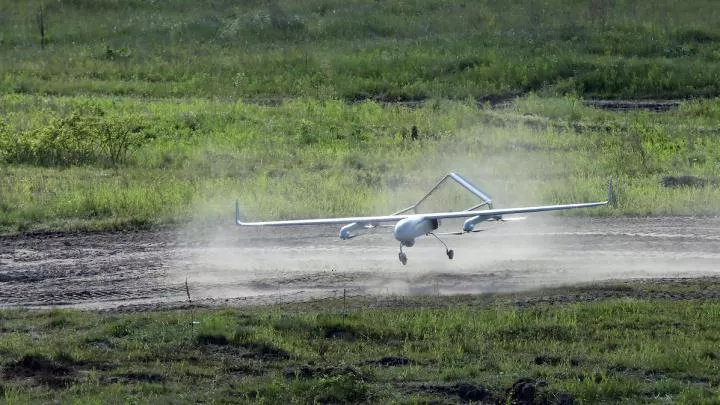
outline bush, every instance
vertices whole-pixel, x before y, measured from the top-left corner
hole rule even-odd
[[[66,166],[96,164],[116,166],[124,162],[129,151],[143,144],[147,137],[143,131],[144,126],[142,118],[132,114],[122,117],[107,114],[101,107],[93,104],[86,104],[75,108],[67,117],[54,117],[45,125],[38,128],[22,131],[16,137],[4,124],[0,124],[0,159],[10,163],[23,163],[44,166]]]
[[[0,161],[7,161],[10,154],[11,149],[13,148],[13,144],[12,135],[10,130],[7,124],[4,120],[0,119]]]

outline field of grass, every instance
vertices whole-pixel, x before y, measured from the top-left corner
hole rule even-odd
[[[0,234],[52,230],[144,229],[190,222],[231,224],[236,197],[246,216],[259,219],[389,213],[408,205],[449,171],[459,171],[487,190],[498,206],[603,200],[608,179],[614,178],[617,205],[568,215],[717,215],[720,203],[720,46],[719,9],[713,0],[639,2],[630,0],[456,1],[224,0],[202,1],[89,0],[25,1],[0,0]],[[180,310],[135,313],[12,309],[0,310],[0,403],[329,403],[453,403],[473,400],[506,403],[532,396],[537,401],[720,403],[718,280],[618,286],[613,299],[582,300],[595,289],[562,292],[573,299],[544,302],[519,302],[512,297],[438,299],[436,305],[373,309],[368,302],[356,303],[345,313],[342,302],[324,301],[320,310],[310,306]],[[683,98],[678,108],[665,112],[612,112],[587,107],[582,101],[593,98]],[[444,209],[466,208],[467,200],[460,190],[447,190],[435,205]],[[686,176],[686,187],[671,187],[665,176]]]
[[[233,201],[239,197],[245,214],[257,218],[384,213],[406,206],[448,171],[459,171],[486,188],[500,206],[603,199],[605,183],[613,176],[618,198],[617,207],[592,211],[592,215],[710,215],[718,213],[718,136],[720,65],[720,35],[713,1],[638,3],[634,1],[493,1],[454,2],[439,0],[365,2],[328,0],[278,1],[162,1],[72,0],[23,2],[0,0],[0,233],[78,229],[139,229],[194,221],[230,221]],[[698,97],[667,113],[615,113],[584,107],[582,100],[595,97],[623,98]],[[693,176],[692,187],[668,188],[659,186],[664,176]],[[459,192],[450,192],[439,205],[443,208],[463,208]],[[380,101],[424,100],[424,104],[384,104]],[[483,101],[508,100],[493,107]]]
[[[531,91],[608,98],[665,98],[720,95],[720,33],[717,6],[712,0],[638,2],[633,0],[602,0],[580,1],[555,0],[467,1],[431,0],[400,1],[283,0],[141,1],[95,0],[25,1],[1,0],[0,5],[0,86],[5,92],[64,95],[98,93],[122,96],[163,97],[281,98],[302,96],[316,98],[408,100],[438,98],[495,100]]]
[[[134,229],[198,220],[230,223],[236,197],[248,217],[259,218],[385,213],[409,205],[448,171],[462,172],[495,196],[497,206],[598,200],[606,197],[605,184],[612,175],[618,197],[616,207],[583,212],[595,215],[662,215],[715,214],[720,204],[717,123],[720,116],[720,103],[716,100],[685,102],[677,109],[663,113],[602,111],[584,106],[577,97],[550,98],[531,95],[502,107],[477,108],[473,102],[436,101],[417,107],[385,106],[372,102],[347,104],[342,101],[299,99],[272,106],[198,99],[144,100],[93,96],[55,97],[27,95],[0,96],[0,159],[6,163],[0,166],[0,229],[5,232],[61,229]],[[691,175],[706,181],[706,187],[663,188],[662,176]],[[439,200],[437,208],[466,208],[460,190],[451,190]],[[417,127],[418,139],[412,140],[412,128]]]
[[[163,403],[456,403],[470,400],[504,404],[517,399],[534,399],[533,403],[608,402],[647,403],[665,402],[695,404],[720,402],[719,373],[720,306],[717,302],[718,281],[714,279],[635,283],[561,289],[537,292],[540,302],[512,296],[485,297],[477,301],[468,297],[447,297],[419,306],[371,309],[372,303],[344,303],[353,310],[344,311],[342,300],[323,301],[320,310],[313,306],[195,309],[132,313],[103,313],[68,310],[0,310],[1,403]]]
[[[590,201],[605,198],[605,184],[612,175],[618,196],[617,207],[595,210],[592,214],[712,214],[718,212],[720,191],[715,187],[719,174],[717,126],[720,104],[717,100],[688,102],[667,113],[618,113],[587,108],[577,98],[542,98],[530,95],[503,107],[478,109],[472,102],[434,101],[419,107],[385,106],[370,102],[349,105],[339,101],[292,100],[277,106],[192,99],[139,100],[107,97],[44,97],[28,95],[8,95],[0,98],[3,114],[0,124],[0,157],[7,163],[0,168],[3,192],[0,196],[0,229],[6,232],[61,229],[145,228],[194,220],[230,223],[233,201],[238,197],[247,216],[269,218],[389,212],[408,205],[448,171],[463,172],[494,195],[497,205]],[[665,188],[660,183],[664,175],[693,175],[708,181],[707,187]],[[459,189],[445,195],[437,208],[464,208]],[[417,128],[418,140],[412,140],[412,126]]]

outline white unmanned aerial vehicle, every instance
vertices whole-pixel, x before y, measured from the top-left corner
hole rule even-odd
[[[605,205],[613,198],[612,183],[609,184],[608,201],[557,205],[499,209],[493,209],[492,200],[489,196],[459,174],[451,172],[441,180],[422,198],[414,205],[390,215],[378,216],[308,219],[259,222],[243,222],[240,217],[239,202],[236,202],[236,224],[242,226],[287,226],[345,224],[340,229],[339,235],[340,239],[349,239],[359,235],[351,233],[361,229],[371,229],[385,223],[395,223],[393,232],[394,238],[400,242],[399,259],[404,266],[407,262],[407,256],[403,251],[403,247],[413,247],[416,238],[425,235],[431,235],[438,239],[445,247],[448,258],[453,259],[454,253],[434,232],[440,225],[442,219],[467,218],[464,222],[462,231],[450,233],[456,235],[472,232],[476,232],[474,228],[477,223],[490,220],[502,220],[503,215],[548,211],[552,211],[594,207]],[[452,179],[481,199],[481,203],[462,211],[427,213],[417,213],[417,207],[445,182],[448,178]],[[478,210],[484,206],[488,207],[484,210]]]

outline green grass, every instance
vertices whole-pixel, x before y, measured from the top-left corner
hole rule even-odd
[[[717,282],[711,279],[678,283],[633,283],[618,288],[616,293],[640,298],[612,298],[591,302],[529,304],[520,297],[488,297],[474,305],[464,297],[435,299],[441,306],[370,309],[367,303],[348,303],[353,309],[344,314],[341,300],[323,301],[321,311],[300,303],[292,307],[223,308],[133,313],[103,313],[69,310],[1,310],[2,403],[15,404],[55,401],[85,403],[193,403],[202,402],[309,403],[325,401],[351,403],[426,403],[437,399],[446,404],[459,401],[456,386],[462,383],[484,388],[501,403],[514,383],[527,377],[535,382],[537,400],[567,393],[583,403],[602,401],[641,403],[715,403],[720,402],[717,341],[720,337],[720,306],[711,299],[697,298],[717,289]],[[576,297],[590,290],[572,289],[538,292],[544,296]],[[395,356],[395,365],[380,365],[375,361]]]
[[[547,98],[530,95],[503,107],[477,109],[472,102],[435,101],[419,107],[385,106],[370,102],[349,105],[340,101],[299,99],[272,106],[198,99],[147,100],[107,97],[41,97],[29,95],[8,95],[1,98],[0,155],[6,163],[0,169],[3,192],[0,196],[0,228],[5,232],[74,229],[142,229],[196,220],[230,223],[234,199],[240,199],[244,215],[254,218],[288,218],[302,216],[336,216],[390,212],[409,205],[448,171],[459,171],[486,189],[500,206],[599,200],[605,197],[606,182],[613,176],[618,201],[615,207],[582,212],[597,215],[664,215],[715,214],[718,208],[717,121],[720,111],[717,100],[687,102],[666,113],[616,113],[585,107],[577,97]],[[472,203],[460,189],[450,189],[427,205],[427,209],[461,209]],[[707,181],[707,187],[664,188],[660,183],[665,175],[692,175]],[[411,140],[412,126],[418,127],[419,140]]]
[[[43,1],[21,2],[0,0],[0,49],[4,56],[0,71],[0,88],[17,93],[68,95],[95,93],[123,96],[164,97],[282,98],[289,97],[338,98],[348,100],[369,98],[398,99],[454,98],[500,99],[530,91],[612,98],[659,98],[713,96],[720,94],[720,34],[714,1],[698,0],[682,3],[666,0],[650,3],[602,0],[582,1],[466,1],[428,0],[371,2],[367,1],[305,0],[244,1],[216,0],[199,3],[179,0],[151,3],[139,1]],[[38,17],[42,10],[46,44],[41,50]]]
[[[325,0],[228,2],[76,0],[23,2],[0,0],[0,233],[77,229],[142,229],[196,220],[206,222],[230,220],[233,199],[240,198],[245,215],[255,218],[368,214],[394,211],[409,204],[449,170],[462,172],[494,195],[497,206],[596,200],[604,197],[604,184],[612,175],[617,189],[617,207],[586,212],[599,215],[715,215],[718,211],[718,100],[720,77],[720,35],[713,1],[646,3],[604,0],[524,2],[419,0],[374,2]],[[705,98],[683,103],[678,110],[659,114],[606,112],[583,106],[583,99],[594,98]],[[706,187],[670,189],[658,186],[664,176],[690,175],[705,182]],[[456,189],[436,202],[435,208],[465,208],[466,201]],[[359,102],[366,101],[425,100],[422,106]],[[478,102],[506,100],[507,104],[477,108]],[[420,140],[410,141],[413,126],[419,130]],[[46,39],[40,46],[40,19]]]

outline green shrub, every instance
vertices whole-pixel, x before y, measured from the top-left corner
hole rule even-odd
[[[143,132],[143,119],[133,114],[124,116],[108,115],[100,106],[93,104],[86,104],[76,107],[68,116],[51,118],[48,123],[37,128],[21,131],[15,139],[5,124],[0,127],[0,158],[10,163],[23,163],[41,166],[75,166],[93,164],[116,166],[122,164],[131,150],[141,145],[147,138]]]

